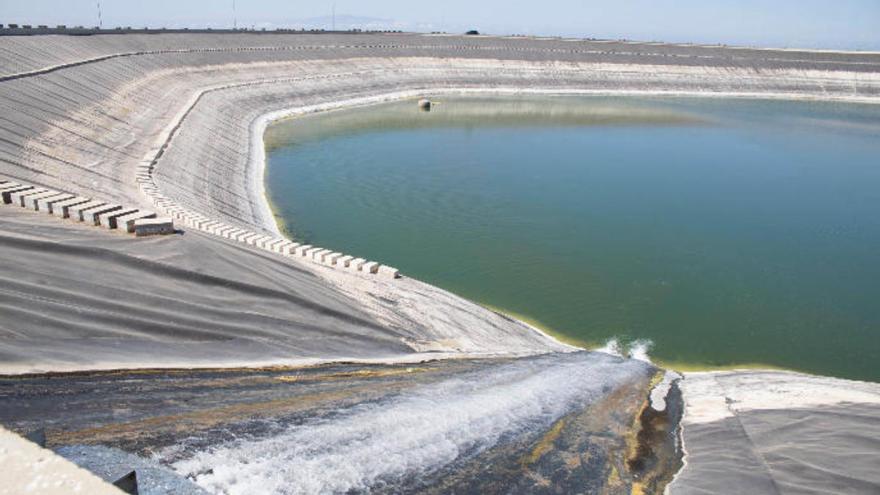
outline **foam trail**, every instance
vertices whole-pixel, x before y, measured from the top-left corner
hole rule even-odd
[[[231,494],[269,493],[284,494],[339,493],[365,490],[378,483],[392,483],[403,478],[429,474],[463,456],[469,456],[496,445],[504,435],[546,429],[557,419],[576,408],[582,408],[616,386],[646,371],[646,364],[595,353],[576,353],[516,361],[432,384],[421,386],[388,400],[355,406],[340,416],[287,427],[279,434],[266,438],[238,440],[195,453],[190,457],[173,463],[173,467],[211,492]]]

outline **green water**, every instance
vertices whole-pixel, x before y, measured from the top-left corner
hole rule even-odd
[[[442,98],[431,112],[422,112],[410,101],[309,116],[274,124],[267,132],[267,185],[278,215],[297,239],[397,266],[405,273],[482,303],[529,317],[571,339],[597,345],[615,337],[627,343],[640,338],[652,341],[651,357],[665,362],[702,366],[765,364],[858,379],[880,379],[880,107],[823,103],[704,99],[645,99],[600,97],[484,98]]]

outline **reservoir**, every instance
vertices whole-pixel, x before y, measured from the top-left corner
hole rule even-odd
[[[648,347],[652,360],[684,369],[764,365],[864,380],[880,380],[880,131],[880,107],[854,104],[735,99],[578,96],[435,97],[431,112],[420,111],[415,99],[299,117],[274,123],[266,132],[268,194],[280,224],[296,239],[398,267],[401,272],[539,325],[568,342],[594,347],[616,341],[622,347]]]

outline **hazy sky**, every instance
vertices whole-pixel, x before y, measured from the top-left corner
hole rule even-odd
[[[604,38],[774,46],[861,49],[880,50],[880,0],[545,0],[533,1],[469,0],[335,0],[235,0],[238,27],[329,27],[332,8],[336,5],[337,27],[390,28],[417,31],[441,31],[456,32],[472,28],[495,34],[533,34]],[[233,23],[233,0],[100,0],[104,26],[228,27]],[[97,25],[97,0],[0,0],[0,23]]]

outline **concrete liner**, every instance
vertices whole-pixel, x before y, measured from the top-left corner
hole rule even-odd
[[[52,206],[52,214],[64,218],[68,218],[69,214],[69,208],[73,206],[81,204],[92,201],[92,199],[87,197],[75,197],[73,198],[55,203]]]
[[[75,195],[67,193],[63,193],[56,196],[48,198],[44,198],[37,201],[36,210],[49,214],[53,214],[53,205],[59,202],[70,199],[75,197]]]
[[[113,211],[99,215],[97,219],[100,226],[103,226],[109,229],[116,229],[118,225],[117,220],[118,217],[138,212],[137,208],[122,208],[122,209]]]
[[[120,210],[124,207],[121,205],[111,203],[93,207],[80,212],[81,217],[85,223],[97,226],[99,225],[99,215],[108,212]]]
[[[120,216],[115,219],[118,228],[128,233],[134,233],[134,221],[141,219],[154,218],[158,215],[153,212],[145,210],[140,210],[129,214]]]

